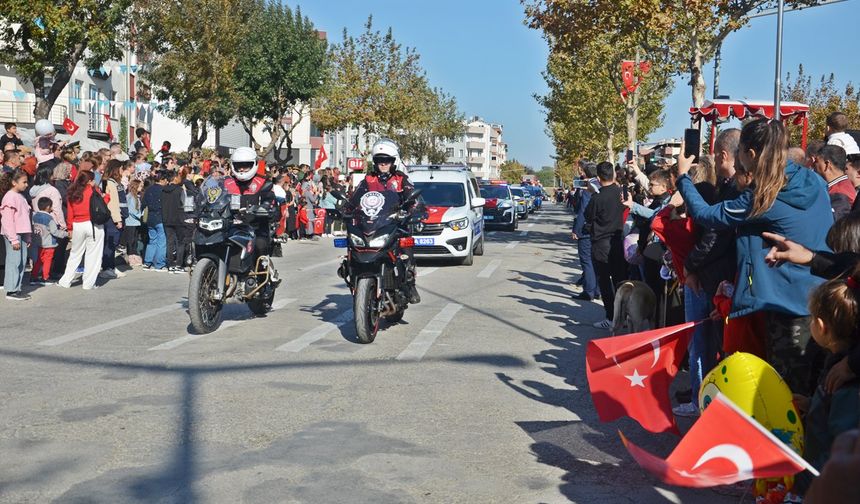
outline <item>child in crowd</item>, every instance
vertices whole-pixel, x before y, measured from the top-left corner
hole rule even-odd
[[[804,456],[816,469],[821,469],[829,458],[831,446],[837,435],[857,427],[860,416],[860,379],[856,378],[845,383],[831,393],[825,389],[826,372],[860,345],[860,333],[857,326],[860,321],[860,267],[846,278],[831,280],[817,287],[812,293],[809,300],[810,320],[810,330],[815,342],[830,352],[824,372],[812,397],[795,396],[795,401],[800,411],[805,412],[804,425]],[[799,476],[795,492],[802,494],[809,484],[808,473]]]
[[[67,237],[68,233],[60,228],[53,215],[53,202],[47,197],[41,197],[36,202],[38,210],[33,214],[33,229],[36,239],[33,246],[38,248],[38,257],[32,268],[30,284],[51,285],[50,276],[55,252],[58,244],[57,239]]]
[[[4,287],[6,291],[6,299],[14,301],[29,300],[30,296],[23,292],[23,279],[28,256],[28,246],[32,229],[30,219],[30,206],[22,193],[27,190],[28,176],[23,170],[17,168],[14,172],[3,174],[0,178],[0,194],[2,198],[0,202],[0,232],[3,236],[5,248],[5,266]]]

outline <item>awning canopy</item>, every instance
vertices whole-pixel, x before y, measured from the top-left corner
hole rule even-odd
[[[693,120],[703,119],[709,122],[716,120],[724,121],[734,117],[741,120],[751,117],[774,118],[774,103],[769,101],[751,101],[716,99],[711,101],[707,101],[700,107],[691,107],[689,111]],[[791,121],[799,126],[807,116],[809,109],[807,104],[796,102],[780,102],[780,111],[782,119],[786,121]]]

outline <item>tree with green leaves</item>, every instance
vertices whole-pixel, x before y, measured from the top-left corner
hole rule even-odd
[[[370,135],[397,136],[398,132],[407,128],[419,119],[426,104],[428,84],[424,70],[420,66],[418,53],[413,48],[404,48],[394,38],[390,27],[385,34],[373,29],[372,17],[365,23],[365,30],[357,39],[344,30],[342,43],[332,47],[329,54],[331,71],[324,94],[314,102],[312,117],[315,123],[324,130],[337,130],[352,126],[359,129],[367,146]]]
[[[135,38],[143,54],[145,65],[142,76],[156,98],[166,104],[161,108],[169,116],[184,122],[191,127],[191,142],[188,149],[200,148],[207,138],[208,126],[223,128],[235,116],[237,103],[241,100],[235,77],[239,62],[239,52],[251,26],[245,20],[252,18],[259,5],[252,0],[186,0],[166,3],[154,0],[135,0],[135,18],[137,30]]]
[[[36,119],[46,119],[56,100],[71,78],[78,63],[83,61],[88,68],[95,69],[112,59],[119,59],[122,53],[125,31],[123,27],[131,0],[79,0],[75,2],[61,2],[45,0],[5,1],[0,10],[0,63],[9,66],[23,79],[33,85],[35,96],[34,115]]]
[[[515,159],[511,159],[504,162],[500,167],[500,178],[509,182],[516,184],[521,182],[523,175],[525,175],[527,171],[527,167]]]
[[[251,137],[255,147],[260,156],[264,157],[274,150],[275,161],[287,161],[281,158],[281,150],[285,145],[287,154],[292,152],[292,132],[305,116],[305,106],[322,91],[328,74],[327,43],[307,17],[303,17],[298,7],[294,12],[288,7],[274,0],[260,1],[249,21],[250,30],[241,42],[236,73],[236,86],[239,97],[237,114],[240,122]],[[269,133],[268,144],[261,144],[254,134],[254,125],[262,124]]]
[[[777,0],[521,0],[526,6],[526,14],[530,24],[541,28],[551,36],[556,43],[573,51],[590,43],[595,38],[608,35],[619,40],[632,39],[652,58],[666,61],[676,74],[689,73],[693,106],[699,107],[704,103],[706,86],[702,72],[705,63],[712,58],[727,36],[747,25],[751,16],[774,7]],[[807,6],[816,4],[819,0],[790,0],[785,3],[790,6]]]
[[[848,82],[843,89],[837,86],[835,74],[823,75],[813,83],[813,78],[805,73],[802,65],[799,65],[797,73],[793,79],[790,73],[786,76],[786,83],[783,89],[782,99],[788,101],[795,101],[808,104],[810,108],[809,113],[809,126],[808,135],[810,139],[823,139],[825,135],[827,116],[834,112],[842,112],[848,117],[849,123],[856,128],[860,128],[860,92],[852,82]],[[791,145],[801,145],[802,128],[792,126],[789,130]]]
[[[402,158],[418,163],[444,163],[446,159],[446,154],[442,146],[444,142],[454,140],[462,135],[464,131],[464,117],[458,109],[455,98],[438,89],[432,89],[426,85],[415,90],[416,98],[419,104],[418,113],[400,130],[392,137],[397,141]]]

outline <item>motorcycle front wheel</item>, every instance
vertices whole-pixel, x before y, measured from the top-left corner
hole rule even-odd
[[[221,301],[214,299],[214,295],[217,291],[218,281],[218,265],[211,258],[202,258],[197,261],[192,272],[188,298],[188,308],[192,326],[198,334],[204,334],[212,332],[220,326],[223,316],[223,305]]]
[[[355,325],[358,341],[363,344],[373,343],[379,326],[379,304],[376,292],[376,278],[359,278],[356,284],[354,299],[354,311]]]

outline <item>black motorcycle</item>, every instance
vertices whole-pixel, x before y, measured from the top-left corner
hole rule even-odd
[[[347,255],[337,271],[349,287],[354,298],[354,319],[358,341],[365,344],[373,342],[378,331],[381,318],[390,323],[401,321],[409,302],[409,282],[414,280],[415,271],[410,260],[414,241],[411,235],[411,227],[422,219],[421,211],[408,212],[404,209],[416,200],[421,191],[415,190],[407,201],[401,204],[399,193],[392,191],[380,192],[374,191],[363,194],[352,213],[345,212],[343,216],[348,237],[335,239],[335,247],[347,248]],[[343,195],[335,194],[342,200]]]
[[[270,310],[276,289],[281,282],[269,256],[258,254],[255,248],[255,232],[250,222],[255,218],[267,218],[270,210],[260,206],[240,209],[240,196],[229,194],[222,181],[211,178],[205,181],[197,198],[198,217],[193,242],[195,264],[192,271],[188,297],[191,323],[197,333],[210,333],[221,325],[223,305],[232,297],[244,302],[255,315],[263,315]]]

